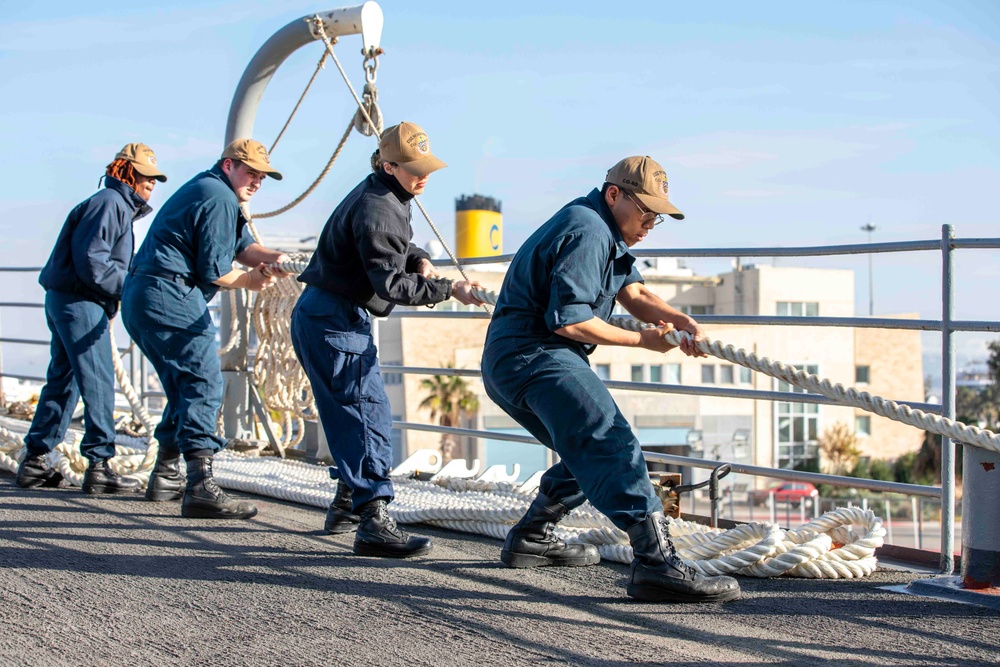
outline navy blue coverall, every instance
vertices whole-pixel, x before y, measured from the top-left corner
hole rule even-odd
[[[114,456],[114,381],[109,321],[117,312],[124,279],[131,263],[134,247],[132,223],[152,210],[131,187],[110,176],[105,176],[105,188],[74,208],[67,217],[51,254],[39,277],[40,284],[46,289],[45,302],[46,322],[52,334],[49,365],[37,408],[25,440],[28,455],[44,454],[53,450],[64,438],[78,400],[83,398],[85,432],[80,446],[81,454],[90,461],[106,460]]]
[[[208,303],[220,288],[214,282],[231,271],[234,259],[254,242],[225,173],[217,165],[186,182],[164,205],[156,216],[136,256],[122,296],[123,322],[132,338],[155,368],[168,401],[154,435],[165,452],[181,451],[187,459],[211,455],[225,447],[225,440],[216,435],[217,417],[222,404],[223,383],[216,341],[216,329],[208,310]]]
[[[291,336],[295,352],[311,383],[317,408],[340,479],[352,489],[355,509],[374,499],[392,500],[395,492],[388,475],[391,465],[391,410],[380,374],[376,350],[371,330],[370,313],[382,317],[392,311],[394,304],[427,305],[444,301],[451,296],[451,281],[444,278],[426,278],[418,273],[419,262],[429,256],[411,242],[410,195],[393,177],[381,171],[366,178],[336,207],[321,234],[315,254],[298,280],[307,284],[292,313]]]
[[[533,233],[517,252],[506,275],[489,329],[481,367],[485,389],[492,400],[541,442],[558,453],[562,460],[544,473],[539,492],[572,510],[587,499],[622,530],[663,509],[651,485],[638,440],[605,386],[591,368],[587,357],[596,347],[553,333],[558,329],[597,317],[606,321],[612,313],[618,292],[625,286],[642,280],[614,219],[598,189],[571,202]]]

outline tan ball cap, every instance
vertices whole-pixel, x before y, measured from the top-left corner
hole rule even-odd
[[[241,161],[254,170],[264,173],[276,180],[282,180],[282,174],[272,168],[267,150],[262,144],[252,139],[237,139],[229,144],[223,152],[220,159],[232,159]]]
[[[134,170],[143,176],[154,178],[161,182],[167,182],[167,177],[158,169],[156,158],[152,149],[148,146],[142,143],[129,143],[120,150],[115,157],[115,160],[121,159],[127,161],[132,164]]]
[[[399,165],[415,176],[423,177],[448,165],[432,154],[428,137],[421,127],[415,124],[407,122],[402,122],[385,130],[379,144],[379,153],[384,161],[395,163]]]
[[[608,171],[605,181],[632,191],[641,202],[650,210],[660,214],[666,214],[678,220],[684,219],[684,214],[668,200],[668,183],[667,176],[661,165],[648,156],[631,156],[620,161]]]

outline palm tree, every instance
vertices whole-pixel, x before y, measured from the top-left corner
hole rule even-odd
[[[453,427],[458,426],[462,417],[475,413],[479,406],[478,398],[469,388],[468,382],[457,376],[448,376],[436,375],[421,381],[421,387],[427,391],[427,397],[419,404],[420,409],[430,409],[432,421],[437,418],[439,425]],[[444,433],[441,438],[442,458],[444,462],[451,460],[457,443],[455,437],[449,433]],[[453,366],[448,363],[448,369]]]

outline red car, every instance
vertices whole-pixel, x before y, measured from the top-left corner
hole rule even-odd
[[[748,502],[754,505],[765,505],[772,491],[776,502],[786,502],[798,507],[804,499],[818,497],[818,491],[812,483],[796,482],[785,482],[780,485],[769,489],[759,489],[748,492]]]

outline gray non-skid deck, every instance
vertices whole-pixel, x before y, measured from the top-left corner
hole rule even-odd
[[[0,481],[0,659],[1,665],[420,665],[519,664],[958,665],[996,664],[1000,652],[1000,613],[980,607],[900,594],[879,587],[910,582],[916,575],[885,570],[863,581],[764,580],[741,578],[745,598],[737,602],[707,605],[657,605],[632,602],[623,592],[628,568],[616,564],[574,569],[511,570],[498,563],[498,541],[417,526],[414,531],[435,538],[432,556],[404,562],[358,558],[351,553],[352,536],[324,536],[322,511],[259,498],[260,516],[246,523],[180,519],[177,504],[152,504],[138,497],[91,498],[75,490],[23,491],[5,474]]]

